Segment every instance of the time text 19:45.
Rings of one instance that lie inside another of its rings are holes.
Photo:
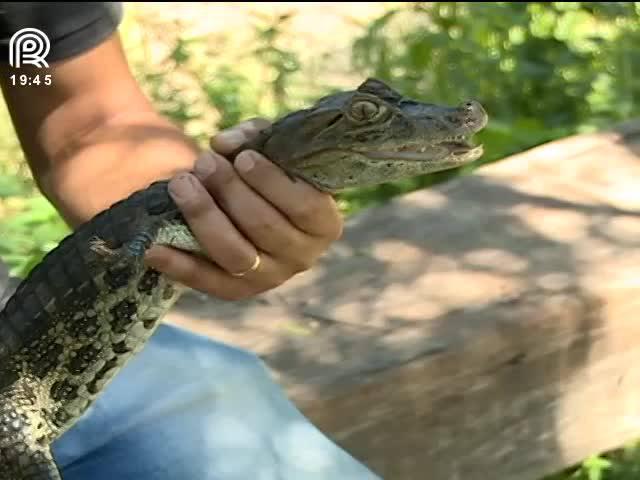
[[[48,86],[52,84],[52,74],[36,74],[32,75],[22,74],[19,75],[13,74],[9,76],[11,86],[37,86],[41,85]]]

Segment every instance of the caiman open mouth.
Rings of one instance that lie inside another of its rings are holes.
[[[459,136],[448,138],[442,141],[429,144],[407,144],[394,151],[374,151],[365,153],[369,158],[376,159],[391,159],[413,161],[426,161],[442,159],[451,155],[455,157],[459,157],[460,161],[469,161],[479,157],[483,152],[483,145],[474,145],[471,141],[470,137],[464,136]]]
[[[452,153],[457,155],[467,153],[477,147],[471,143],[469,139],[462,138],[451,141],[447,141],[437,144],[438,146],[442,146],[448,149]]]

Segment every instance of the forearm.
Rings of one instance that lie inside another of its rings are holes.
[[[51,75],[51,86],[41,84],[28,87],[8,84],[7,76],[3,76],[2,88],[24,152],[39,187],[71,225],[77,225],[131,192],[157,179],[170,177],[177,172],[190,169],[197,154],[197,148],[177,127],[155,112],[128,71],[118,40],[116,36],[88,54],[50,68],[44,72]]]
[[[38,176],[41,189],[71,226],[76,226],[130,193],[156,180],[168,178],[179,172],[191,169],[197,154],[196,148],[180,131],[153,112],[127,110],[122,115],[96,126],[95,130],[77,138],[67,147],[55,153],[49,169],[40,170]]]

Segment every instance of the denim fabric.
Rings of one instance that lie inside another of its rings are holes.
[[[278,385],[272,381],[262,363],[256,356],[169,325],[162,325],[142,352],[132,360],[79,422],[53,445],[54,456],[61,466],[64,480],[335,480],[381,480],[317,430],[292,404]]]

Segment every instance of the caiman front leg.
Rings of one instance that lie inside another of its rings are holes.
[[[89,262],[90,268],[95,268],[96,273],[103,271],[106,264],[112,267],[121,266],[127,266],[138,273],[141,269],[145,269],[144,262],[145,255],[149,248],[155,244],[160,230],[167,224],[163,220],[150,217],[143,217],[137,226],[135,234],[126,242],[117,246],[109,245],[109,243],[101,238],[95,236],[89,241],[88,250],[93,253],[93,257]]]
[[[147,250],[151,247],[158,232],[165,223],[161,220],[155,220],[151,217],[146,216],[146,213],[139,207],[137,217],[139,219],[135,234],[125,243],[115,248],[107,244],[109,243],[95,235],[89,242],[89,250],[96,254],[102,261],[113,262],[125,261],[138,262],[142,260]]]

